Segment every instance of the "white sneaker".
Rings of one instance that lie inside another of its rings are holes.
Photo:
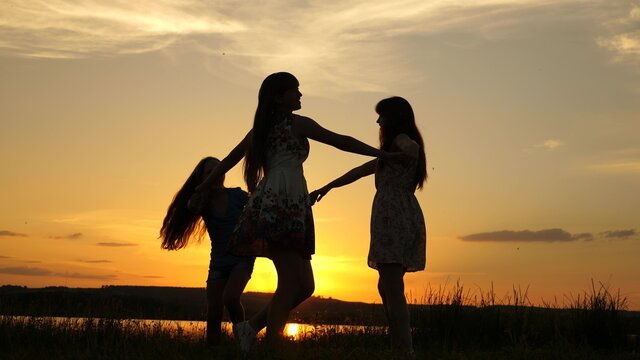
[[[242,352],[247,353],[249,352],[251,347],[256,340],[257,333],[251,326],[248,320],[239,323],[233,324],[232,328],[234,336],[237,340],[240,346]]]

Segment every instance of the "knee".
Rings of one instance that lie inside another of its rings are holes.
[[[302,283],[299,290],[299,298],[304,299],[306,299],[312,296],[315,290],[315,286],[314,282],[310,282],[306,283]]]

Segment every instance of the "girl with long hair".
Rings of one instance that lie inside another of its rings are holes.
[[[380,127],[380,149],[387,151],[401,151],[405,156],[392,159],[381,159],[373,160],[353,169],[310,194],[312,204],[322,199],[331,189],[347,185],[363,177],[375,174],[376,193],[373,202],[370,228],[371,234],[368,265],[379,272],[378,290],[382,300],[387,318],[394,349],[405,355],[414,356],[408,309],[404,292],[404,273],[424,270],[426,262],[426,229],[422,211],[414,193],[416,189],[421,189],[427,177],[425,152],[423,139],[415,123],[414,111],[408,101],[400,97],[392,97],[380,101],[375,109],[379,116],[377,122]]]
[[[197,187],[212,171],[220,162],[217,158],[207,157],[199,162],[180,190],[175,195],[167,211],[160,233],[162,240],[162,248],[168,250],[176,250],[186,247],[194,237],[199,242],[207,231],[212,242],[208,276],[206,283],[207,305],[207,317],[206,340],[209,345],[214,345],[219,342],[221,334],[221,325],[224,307],[226,307],[232,323],[238,323],[245,320],[245,314],[240,298],[252,274],[255,258],[234,256],[226,251],[229,239],[237,223],[241,212],[248,200],[248,194],[240,188],[228,188],[224,186],[224,175],[216,177],[210,184],[209,195],[206,202],[188,202]]]
[[[302,165],[309,153],[309,138],[335,147],[341,150],[373,157],[393,157],[394,155],[370,146],[351,137],[329,131],[310,118],[292,113],[301,108],[301,94],[298,81],[291,73],[281,72],[269,75],[263,82],[259,90],[257,107],[252,128],[238,145],[221,162],[198,188],[201,193],[195,195],[193,201],[202,201],[207,198],[207,191],[212,180],[225,173],[244,158],[244,177],[251,195],[229,245],[229,251],[237,255],[268,257],[274,264],[278,278],[277,287],[269,304],[250,319],[235,326],[242,351],[248,352],[259,331],[266,326],[266,339],[274,351],[278,349],[273,345],[280,339],[290,311],[312,295],[314,288],[314,279],[310,259],[315,250],[314,223],[308,191]]]

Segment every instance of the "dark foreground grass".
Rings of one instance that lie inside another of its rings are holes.
[[[467,359],[555,359],[559,360],[572,359],[588,360],[611,359],[640,360],[638,337],[640,330],[640,316],[626,312],[626,299],[610,292],[605,285],[596,286],[561,307],[549,304],[542,307],[533,307],[528,300],[526,290],[516,289],[508,298],[497,300],[492,290],[478,295],[470,294],[459,283],[450,288],[433,289],[410,306],[416,359],[462,360]],[[204,345],[204,329],[193,331],[166,322],[110,319],[93,319],[25,317],[0,316],[0,359],[265,359],[274,358],[260,341],[247,358],[243,357],[233,339],[225,335],[219,346],[211,347]],[[278,359],[300,359],[359,360],[394,359],[386,329],[372,324],[346,331],[325,330],[301,334],[297,341],[289,341],[278,345]]]
[[[168,328],[157,323],[115,320],[88,320],[66,319],[59,321],[34,317],[23,319],[3,316],[0,320],[0,357],[7,360],[14,359],[244,359],[231,337],[224,336],[220,345],[211,347],[205,345],[202,332],[188,333],[180,329]],[[297,341],[289,341],[278,346],[278,357],[271,357],[264,344],[258,343],[247,358],[252,359],[345,359],[356,360],[393,359],[387,335],[381,330],[364,330],[344,333],[307,334]],[[450,349],[416,338],[416,359],[595,359],[640,359],[639,354],[622,349],[595,349],[589,346],[564,343],[533,347],[520,344],[491,348],[467,346]]]

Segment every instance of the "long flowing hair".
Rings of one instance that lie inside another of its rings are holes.
[[[160,236],[162,240],[161,248],[168,250],[177,250],[186,247],[194,234],[198,242],[200,241],[206,232],[206,228],[200,214],[192,213],[188,208],[188,202],[190,198],[194,193],[196,188],[205,178],[205,170],[206,164],[210,161],[215,161],[219,163],[218,159],[211,157],[204,157],[196,166],[181,188],[175,195],[169,206],[160,231]]]
[[[244,177],[249,193],[253,192],[257,185],[264,175],[264,168],[266,160],[266,141],[269,133],[276,123],[277,117],[277,111],[276,97],[284,94],[287,90],[294,89],[298,86],[298,81],[292,74],[284,72],[279,72],[270,75],[265,78],[260,88],[258,96],[258,103],[254,118],[252,140],[245,155],[244,162]]]
[[[380,149],[386,151],[390,151],[392,146],[393,141],[397,135],[404,133],[417,143],[420,147],[418,160],[415,177],[415,184],[417,189],[422,189],[423,185],[427,178],[426,162],[426,158],[423,139],[416,125],[414,113],[410,104],[405,98],[395,96],[381,100],[376,106],[375,111],[386,119],[383,127],[381,127],[379,136],[380,142]]]

